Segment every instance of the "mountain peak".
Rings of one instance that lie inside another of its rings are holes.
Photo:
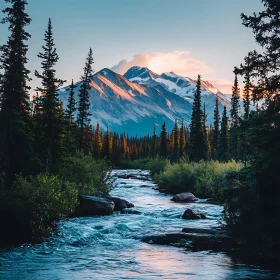
[[[135,78],[140,79],[153,79],[159,76],[159,75],[150,70],[149,68],[145,67],[134,66],[127,70],[127,71],[124,75],[127,79],[131,80]]]

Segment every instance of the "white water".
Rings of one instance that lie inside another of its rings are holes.
[[[115,213],[111,216],[103,217],[97,217],[77,218],[60,222],[58,235],[39,245],[25,245],[12,249],[0,251],[0,279],[13,279],[17,280],[34,279],[49,279],[53,280],[68,279],[163,279],[210,280],[269,279],[280,279],[280,275],[268,271],[241,264],[236,264],[225,254],[206,251],[200,252],[189,252],[184,249],[168,246],[152,245],[141,242],[141,238],[146,235],[152,235],[170,232],[180,232],[183,227],[189,227],[210,228],[219,224],[222,212],[222,206],[200,203],[187,204],[189,206],[207,215],[207,219],[203,220],[189,221],[180,218],[187,206],[186,204],[177,204],[170,201],[171,196],[162,194],[152,188],[156,186],[151,182],[132,179],[117,179],[116,187],[110,194],[121,197],[135,204],[135,209],[143,213],[139,215],[134,215]],[[136,169],[127,171],[115,171],[116,174],[140,174]]]

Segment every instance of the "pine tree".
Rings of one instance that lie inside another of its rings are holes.
[[[164,124],[162,126],[162,130],[160,136],[160,145],[159,152],[161,157],[163,158],[167,158],[168,156],[168,141],[166,129],[166,124],[164,121]]]
[[[195,93],[193,105],[192,109],[192,113],[190,127],[190,134],[188,154],[191,161],[196,161],[196,162],[202,159],[206,159],[207,155],[206,154],[207,148],[205,138],[205,134],[203,128],[203,113],[201,109],[201,79],[200,75],[198,75],[196,92]]]
[[[211,146],[211,151],[212,149],[211,156],[214,161],[215,160],[217,159],[217,152],[219,136],[220,122],[219,106],[218,97],[216,97],[216,100],[214,112],[214,124],[212,137]]]
[[[76,103],[74,93],[74,91],[77,86],[75,85],[74,84],[73,80],[72,78],[72,82],[70,86],[70,91],[68,100],[67,109],[65,111],[65,115],[67,120],[70,124],[74,122],[74,114],[77,109],[76,107]]]
[[[102,144],[102,140],[100,126],[98,122],[97,123],[96,128],[94,132],[93,150],[93,156],[95,159],[99,159],[101,158]]]
[[[236,160],[240,159],[239,158],[239,148],[240,150],[239,144],[238,127],[240,119],[239,116],[239,112],[240,104],[239,106],[240,92],[240,88],[239,90],[237,75],[235,74],[234,86],[233,86],[232,90],[231,105],[231,109],[230,111],[231,115],[230,136],[229,147],[230,157]]]
[[[185,130],[184,120],[182,117],[180,132],[180,146],[179,157],[182,158],[185,156],[186,140],[185,133],[186,135]]]
[[[231,117],[231,127],[237,127],[239,122],[239,111],[240,107],[239,103],[240,97],[240,88],[239,90],[237,75],[235,74],[234,86],[232,88],[231,106],[231,111],[230,109]]]
[[[155,158],[157,154],[157,139],[156,130],[156,126],[154,126],[154,128],[152,140],[151,155],[152,158]]]
[[[58,166],[63,157],[62,152],[62,142],[64,121],[61,112],[61,103],[59,100],[57,90],[63,85],[64,81],[55,77],[56,71],[54,68],[59,59],[54,43],[51,19],[49,19],[47,31],[45,33],[45,46],[42,47],[43,51],[38,54],[38,57],[42,59],[41,66],[43,70],[42,74],[35,70],[35,76],[42,80],[42,86],[35,90],[41,93],[40,126],[42,130],[43,139],[35,139],[42,144],[40,151],[39,151],[43,166],[44,171],[57,171]]]
[[[86,61],[84,69],[84,73],[82,77],[81,78],[82,83],[79,92],[79,101],[78,112],[77,123],[80,129],[79,145],[80,149],[85,151],[85,127],[89,124],[90,120],[91,113],[89,111],[90,105],[89,98],[90,82],[92,78],[93,74],[92,63],[93,65],[92,49],[90,48]]]
[[[112,153],[112,143],[111,139],[112,141],[108,128],[108,126],[103,140],[102,151],[102,157],[108,161],[112,160],[111,159]]]
[[[26,42],[31,36],[24,28],[30,24],[31,20],[25,12],[27,2],[24,0],[8,0],[7,3],[11,3],[11,7],[7,7],[2,11],[7,15],[2,21],[2,23],[8,23],[10,34],[7,43],[0,48],[0,68],[1,72],[0,85],[1,109],[0,114],[0,172],[5,172],[9,180],[13,179],[14,174],[18,173],[29,174],[33,172],[32,166],[35,156],[33,149],[33,144],[34,140],[32,130],[31,110],[29,100],[29,96],[28,92],[30,88],[27,84],[30,80],[29,75],[30,71],[26,68],[27,58],[26,56],[28,49]]]
[[[74,84],[73,79],[72,82],[70,86],[70,89],[68,101],[67,108],[65,111],[65,147],[67,151],[67,153],[71,155],[75,154],[75,153],[77,149],[77,125],[74,119],[74,112],[77,110],[76,105],[74,94],[74,90],[76,87]]]
[[[221,124],[221,128],[219,136],[218,147],[217,152],[217,156],[219,160],[219,161],[226,162],[229,160],[228,149],[229,149],[228,144],[228,123],[227,110],[225,105],[224,108]]]
[[[180,144],[180,133],[178,125],[178,120],[175,120],[175,125],[173,129],[173,144],[171,152],[172,150],[172,155],[171,159],[173,162],[177,162],[179,160]]]
[[[245,78],[244,82],[245,84],[243,92],[243,98],[244,114],[244,118],[247,119],[249,118],[250,106],[250,75],[248,71],[245,74]]]

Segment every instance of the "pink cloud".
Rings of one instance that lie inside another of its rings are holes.
[[[121,74],[124,74],[127,70],[133,66],[147,67],[151,70],[155,72],[160,74],[164,72],[168,72],[172,71],[179,75],[186,76],[191,76],[199,74],[203,74],[211,72],[212,68],[207,65],[203,61],[192,58],[189,51],[174,51],[172,52],[160,52],[144,53],[135,55],[130,61],[126,60],[123,60],[113,67],[112,70]]]

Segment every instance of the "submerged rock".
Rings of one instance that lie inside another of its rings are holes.
[[[172,233],[160,235],[148,236],[142,237],[142,241],[150,244],[167,245],[171,245],[183,247],[188,248],[194,250],[208,250],[221,251],[231,249],[233,245],[233,241],[231,237],[230,237],[225,234],[216,232],[215,234],[205,233]]]
[[[143,213],[141,212],[136,210],[130,209],[124,209],[119,212],[122,214],[127,214],[140,215]]]
[[[182,217],[184,219],[205,219],[206,217],[205,215],[197,211],[190,209],[186,209]]]
[[[114,202],[105,198],[97,197],[98,196],[79,195],[79,200],[80,204],[78,208],[77,209],[76,214],[80,216],[92,216],[99,215],[97,216],[104,215],[108,215],[112,214],[113,211],[115,206]]]
[[[174,196],[171,200],[171,201],[178,202],[194,202],[198,199],[191,193],[189,192],[183,192],[185,193],[181,193]]]

